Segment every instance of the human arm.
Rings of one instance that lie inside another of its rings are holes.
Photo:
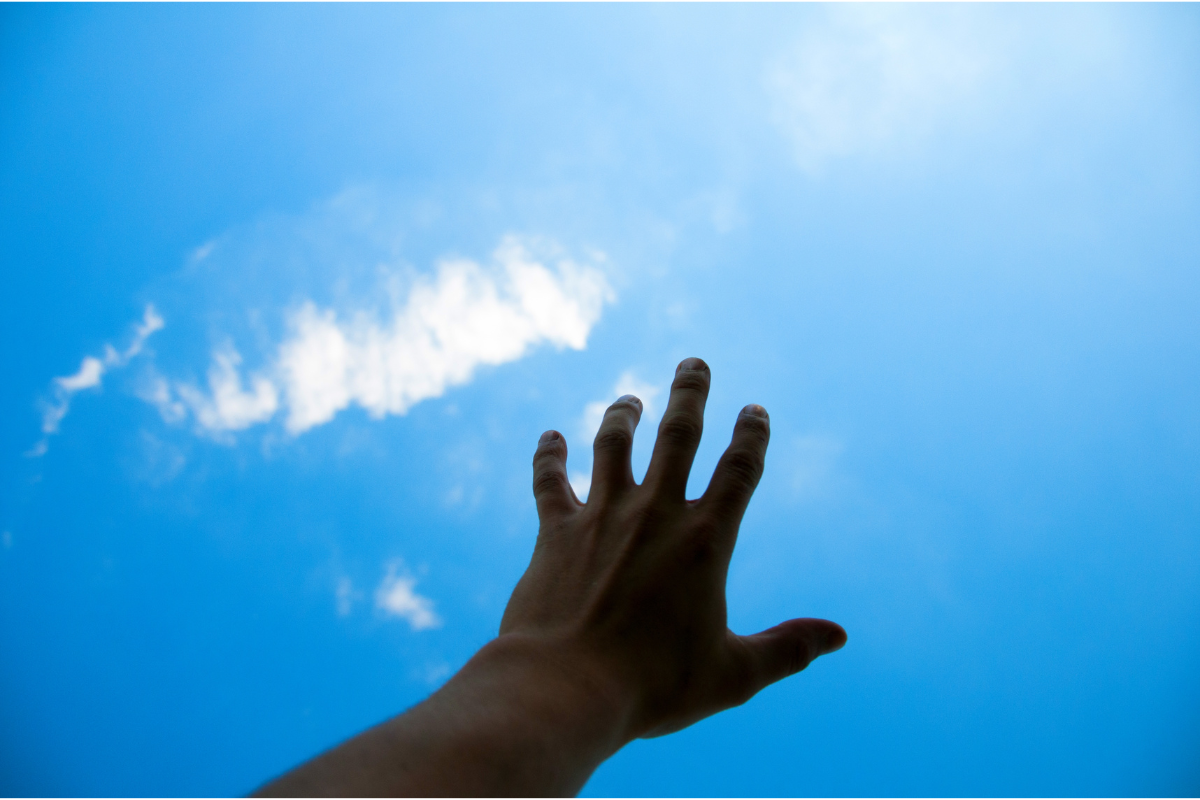
[[[751,636],[734,635],[726,625],[725,579],[741,518],[762,472],[770,427],[765,410],[756,405],[744,408],[706,492],[697,501],[684,498],[687,480],[700,438],[711,373],[700,359],[686,359],[677,370],[645,480],[635,484],[630,463],[633,434],[643,409],[639,399],[627,396],[609,406],[595,441],[592,485],[586,505],[577,500],[566,478],[566,441],[554,430],[543,435],[534,456],[534,491],[541,525],[530,566],[514,590],[500,625],[500,633],[428,700],[321,755],[261,788],[259,795],[539,796],[575,794],[601,762],[634,738],[670,733],[719,711],[743,703],[767,685],[796,672],[845,643],[845,632],[832,621],[798,618]]]

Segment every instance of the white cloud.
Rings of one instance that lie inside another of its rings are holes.
[[[58,432],[59,426],[69,411],[73,395],[80,391],[101,386],[104,375],[111,370],[121,368],[141,352],[147,339],[155,332],[163,328],[165,323],[152,305],[146,305],[141,322],[135,324],[134,336],[124,351],[118,351],[110,344],[105,345],[103,357],[87,356],[82,359],[79,369],[74,374],[53,379],[53,400],[43,402],[42,429],[44,436],[27,454],[32,457],[42,456],[48,449],[48,437]]]
[[[180,401],[175,398],[167,380],[156,374],[151,374],[137,391],[137,396],[143,400],[157,407],[164,421],[171,423],[179,422],[185,418],[187,414],[186,406]]]
[[[191,410],[202,429],[213,434],[220,434],[243,429],[271,418],[279,407],[278,393],[274,384],[266,377],[257,374],[250,379],[251,391],[244,390],[238,367],[242,357],[230,345],[214,354],[214,361],[208,372],[209,394],[205,393],[190,384],[179,384],[176,388],[182,401]],[[171,406],[168,391],[166,405]]]
[[[70,393],[100,385],[105,366],[100,359],[89,356],[83,359],[79,371],[74,375],[56,378],[55,382],[59,388]]]
[[[341,323],[332,310],[321,311],[308,302],[293,317],[293,336],[280,348],[279,369],[288,408],[287,429],[295,434],[325,422],[352,403],[358,403],[374,417],[405,413],[414,403],[441,395],[448,387],[468,383],[477,367],[515,361],[540,342],[581,350],[611,293],[600,271],[561,258],[552,269],[536,262],[521,241],[508,236],[495,251],[496,268],[488,269],[466,259],[442,261],[434,278],[418,281],[391,320],[383,325],[367,316]]]
[[[638,430],[652,430],[657,423],[661,412],[656,398],[662,393],[662,387],[642,381],[631,371],[627,370],[618,379],[614,385],[610,398],[593,401],[586,404],[578,427],[582,448],[575,448],[572,452],[582,455],[590,452],[590,447],[601,425],[606,409],[618,398],[625,395],[634,395],[642,401],[643,410]],[[586,500],[591,482],[590,466],[587,470],[576,470],[569,473],[569,481],[579,500]],[[644,435],[639,441],[647,441]]]
[[[582,265],[561,254],[551,243],[540,242],[540,256],[534,256],[536,245],[508,235],[500,243],[487,266],[462,258],[442,260],[433,276],[416,278],[404,299],[397,299],[387,320],[363,311],[340,316],[333,310],[306,301],[290,316],[288,333],[267,369],[251,378],[248,390],[242,384],[239,354],[229,346],[214,354],[208,393],[188,384],[175,384],[175,390],[202,430],[218,435],[269,420],[279,410],[285,411],[285,428],[294,435],[325,423],[354,403],[376,418],[405,414],[415,403],[442,395],[448,388],[469,382],[479,367],[515,361],[540,344],[582,350],[606,303],[615,299],[603,273],[595,266]],[[180,409],[168,385],[154,384],[143,396],[170,416]]]
[[[153,305],[147,305],[143,316],[143,320],[135,326],[135,335],[128,348],[121,354],[113,358],[113,351],[111,347],[107,348],[110,357],[108,362],[110,366],[122,366],[141,352],[147,339],[155,332],[165,327],[165,323],[163,319],[156,311]]]
[[[950,112],[962,116],[964,102],[978,85],[988,65],[980,32],[965,30],[957,15],[900,13],[892,9],[857,8],[833,10],[826,24],[815,26],[768,70],[767,81],[774,102],[773,117],[792,142],[800,167],[813,171],[831,157],[876,152],[926,132]]]
[[[416,593],[416,580],[410,576],[397,573],[402,568],[397,563],[388,566],[387,574],[376,591],[375,598],[377,607],[386,614],[406,619],[413,631],[417,631],[439,627],[443,623],[435,612],[433,601]]]

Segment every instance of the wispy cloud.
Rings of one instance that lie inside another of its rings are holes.
[[[447,387],[468,383],[477,367],[515,361],[540,343],[582,350],[610,292],[601,272],[561,257],[551,268],[539,263],[519,239],[507,236],[496,250],[491,270],[467,259],[443,260],[433,279],[418,281],[392,319],[384,324],[368,317],[340,322],[334,313],[306,303],[293,318],[293,335],[280,349],[279,368],[288,408],[287,427],[294,434],[325,422],[353,402],[363,406],[373,417],[405,413],[414,403],[443,394]]]
[[[214,353],[206,390],[191,384],[155,382],[142,394],[169,418],[190,412],[200,431],[219,436],[266,421],[282,410],[286,429],[295,435],[327,422],[354,403],[376,418],[404,414],[419,401],[441,396],[448,388],[468,383],[479,368],[518,360],[540,344],[582,350],[612,292],[599,266],[575,262],[552,243],[505,236],[486,265],[462,257],[439,261],[434,275],[415,278],[404,299],[396,299],[386,318],[366,311],[339,314],[307,300],[288,317],[288,333],[265,368],[242,380],[240,354],[229,344]]]
[[[376,607],[389,616],[395,616],[406,620],[414,632],[438,627],[443,623],[435,612],[433,601],[415,592],[416,580],[403,572],[403,566],[397,562],[388,566],[387,573],[375,593]]]
[[[348,576],[343,576],[338,579],[335,590],[335,601],[338,615],[344,617],[350,614],[355,604],[363,598],[363,593],[356,588],[352,580]]]
[[[171,482],[181,474],[188,461],[186,448],[171,440],[162,438],[148,430],[141,430],[139,436],[139,441],[134,456],[125,462],[131,477],[152,487],[159,487]]]
[[[177,391],[184,405],[192,411],[199,426],[207,431],[218,434],[245,429],[251,425],[269,420],[279,407],[279,395],[274,382],[260,374],[250,377],[250,390],[244,389],[239,369],[242,360],[240,355],[230,344],[213,354],[213,362],[208,371],[208,393],[188,384],[178,384]],[[171,403],[167,393],[166,402]]]
[[[833,10],[825,24],[814,27],[768,69],[767,82],[774,101],[773,118],[792,142],[799,166],[814,171],[830,158],[878,151],[925,133],[948,113],[963,114],[962,102],[975,89],[988,66],[985,43],[979,31],[963,31],[960,18],[950,15],[899,13],[892,9],[860,8]]]
[[[437,686],[444,682],[452,673],[452,667],[447,663],[443,661],[427,661],[424,665],[418,668],[414,668],[410,673],[414,679],[431,686]]]
[[[133,337],[125,349],[119,351],[110,344],[105,344],[103,357],[89,356],[84,357],[77,372],[71,375],[55,378],[52,383],[52,399],[42,402],[42,429],[43,437],[27,454],[33,457],[44,455],[48,448],[48,437],[58,432],[60,424],[69,412],[73,396],[83,390],[100,387],[107,372],[123,367],[143,350],[146,341],[155,332],[163,328],[165,323],[152,305],[146,305],[141,322],[135,324]]]

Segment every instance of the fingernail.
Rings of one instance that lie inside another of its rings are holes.
[[[765,408],[757,404],[749,404],[743,408],[741,413],[745,415],[759,417],[765,419],[769,419],[769,416]]]
[[[548,430],[542,434],[539,440],[539,444],[545,443],[559,439],[561,436],[556,430]]]
[[[630,394],[626,394],[618,398],[616,402],[631,402],[635,403],[639,406],[643,405],[641,401],[638,397]]]
[[[682,371],[705,371],[709,369],[707,364],[703,360],[698,358],[691,357],[683,360],[677,368],[677,372]]]

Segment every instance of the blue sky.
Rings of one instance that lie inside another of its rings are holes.
[[[0,10],[0,236],[5,380],[0,383],[0,791],[6,794],[235,794],[427,695],[493,634],[536,535],[528,461],[542,429],[565,432],[574,480],[585,484],[596,408],[632,388],[649,404],[634,464],[641,470],[675,362],[693,354],[711,363],[714,383],[692,487],[703,488],[741,405],[762,402],[774,421],[766,474],[746,518],[729,579],[730,625],[746,633],[794,616],[828,616],[847,627],[849,646],[747,704],[672,736],[633,744],[599,769],[585,795],[1195,795],[1200,788],[1200,19],[1194,6],[168,6],[7,6]]]

